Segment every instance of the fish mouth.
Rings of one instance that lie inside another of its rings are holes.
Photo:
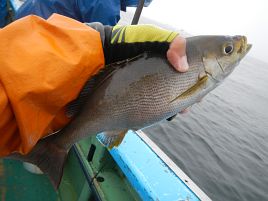
[[[248,44],[247,41],[247,37],[245,36],[235,36],[234,38],[238,46],[241,46],[238,49],[237,53],[241,54],[240,55],[240,60],[244,58],[247,53],[249,52],[252,47],[252,44]]]
[[[244,50],[240,53],[240,59],[239,60],[243,59],[248,52],[249,52],[252,47],[252,44],[246,44],[246,46]]]
[[[245,53],[247,54],[252,47],[252,44],[247,44],[246,51]]]

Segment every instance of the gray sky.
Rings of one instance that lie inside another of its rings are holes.
[[[250,53],[250,55],[268,63],[268,0],[154,0],[149,7],[144,9],[142,15],[165,24],[170,24],[178,29],[182,29],[194,35],[209,34],[240,35],[244,35],[248,37],[248,41],[254,45]]]

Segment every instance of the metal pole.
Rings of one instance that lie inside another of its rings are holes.
[[[134,25],[138,24],[139,19],[144,5],[145,0],[139,0],[139,2],[136,10],[131,24]]]

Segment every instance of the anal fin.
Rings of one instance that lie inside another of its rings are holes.
[[[100,143],[107,147],[108,149],[112,149],[114,147],[118,147],[120,145],[124,138],[128,130],[124,130],[122,131],[109,131],[98,134],[97,134],[96,138],[100,141]]]
[[[53,142],[50,136],[46,138],[39,141],[34,147],[31,152],[30,151],[27,155],[23,155],[16,153],[9,155],[7,158],[19,160],[26,162],[29,162],[39,167],[49,178],[51,182],[55,189],[58,189],[63,173],[64,164],[67,157],[68,151],[61,148],[55,144],[53,144]]]

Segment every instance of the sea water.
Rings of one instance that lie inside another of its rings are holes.
[[[179,115],[170,122],[164,122],[144,130],[153,141],[212,199],[218,201],[242,201],[268,200],[268,64],[253,58],[246,57],[230,76],[217,88],[205,97],[201,102],[194,105],[188,113]]]

